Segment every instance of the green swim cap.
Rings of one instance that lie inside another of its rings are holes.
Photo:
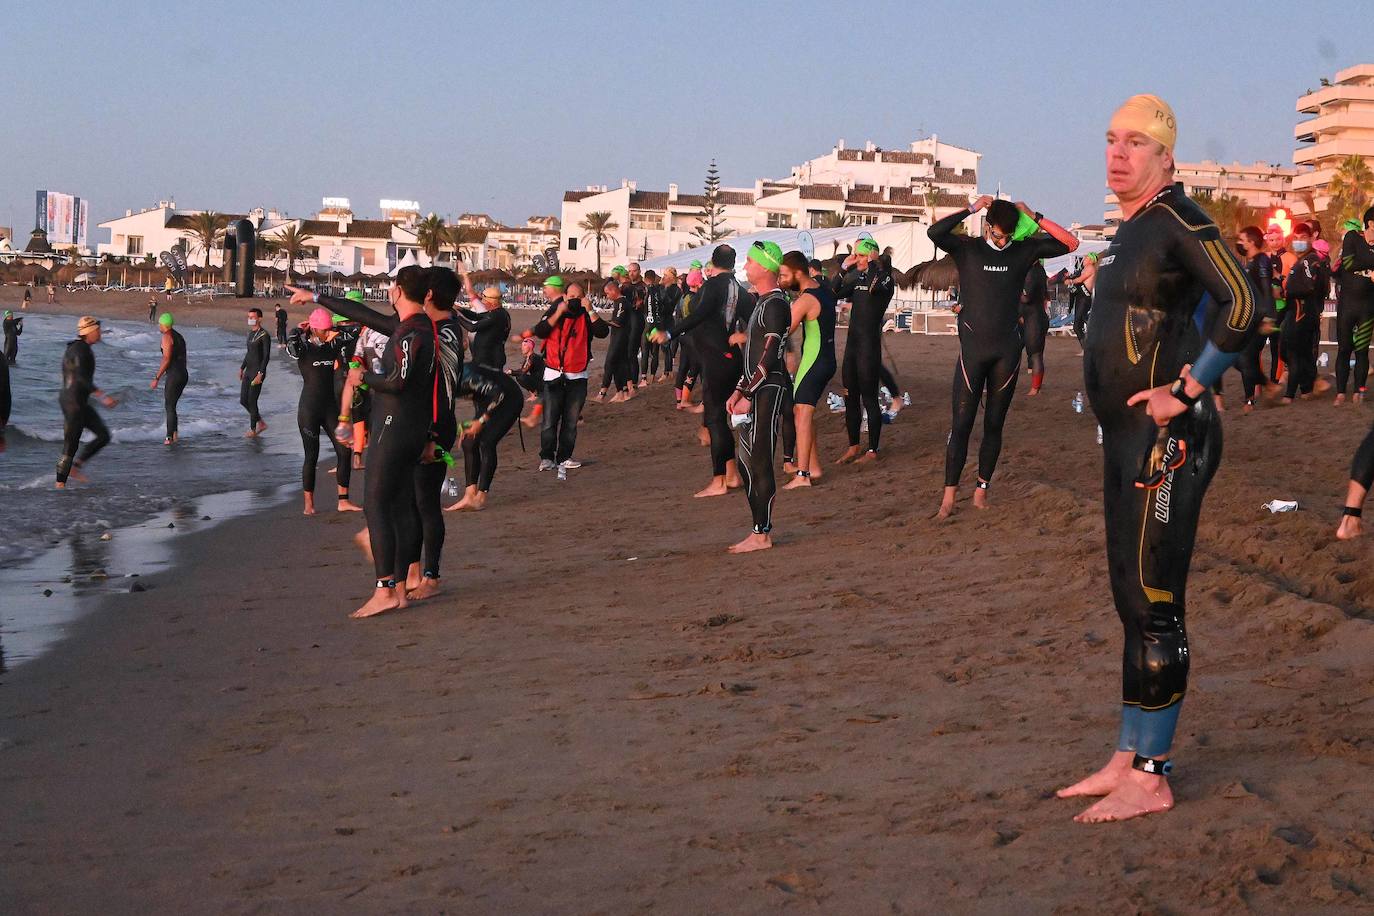
[[[543,284],[546,287],[550,287],[558,289],[563,289],[565,286],[565,280],[559,275],[553,275],[546,279]]]
[[[161,327],[170,327],[174,325],[174,319],[172,314],[168,312],[164,312],[159,317],[158,322]]]
[[[1013,231],[1011,238],[1012,241],[1020,241],[1033,235],[1040,229],[1039,225],[1034,218],[1023,212],[1019,212],[1017,224]]]
[[[612,269],[612,274],[616,275],[625,276],[629,275],[627,270],[624,266],[618,265]]]
[[[694,269],[698,270],[702,269],[703,265],[701,261],[695,259],[690,262],[689,269]]]
[[[350,301],[360,303],[364,303],[364,296],[362,290],[350,289],[346,293],[344,298]]]
[[[747,259],[755,262],[766,270],[776,273],[781,266],[783,255],[780,247],[773,241],[754,242],[748,250]]]
[[[1363,226],[1360,221],[1352,218],[1353,219],[1348,219],[1343,222],[1341,228],[1346,231],[1363,231]]]
[[[344,316],[333,312],[331,316],[332,324],[335,325],[345,323],[349,320]]]
[[[871,238],[863,238],[858,241],[855,251],[859,254],[869,255],[878,253],[879,249],[876,241]]]
[[[12,317],[13,314],[11,309],[5,309],[3,315],[7,318]]]

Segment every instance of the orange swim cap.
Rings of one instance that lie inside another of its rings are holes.
[[[1170,106],[1159,97],[1151,94],[1138,94],[1126,100],[1112,116],[1109,129],[1136,131],[1146,135],[1163,145],[1171,154],[1174,150],[1177,134],[1175,115]]]

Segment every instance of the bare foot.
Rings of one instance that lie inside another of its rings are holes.
[[[698,429],[698,441],[701,446],[706,447],[710,445],[710,437],[709,432],[704,426]]]
[[[728,495],[728,489],[723,478],[714,478],[708,486],[694,494],[694,498],[702,498]]]
[[[527,428],[533,428],[540,423],[541,419],[540,415],[532,413],[529,415],[521,418],[520,422]]]
[[[782,489],[786,490],[788,489],[807,488],[812,486],[812,481],[809,477],[796,476],[789,482],[783,485]]]
[[[373,556],[368,528],[364,528],[354,536],[354,541],[364,555],[368,563],[373,561]]]
[[[1134,755],[1134,751],[1116,751],[1104,767],[1081,781],[1057,791],[1056,796],[1060,798],[1067,798],[1085,796],[1104,796],[1110,794],[1117,786],[1126,772],[1130,770]]]
[[[406,592],[417,589],[423,580],[420,563],[416,562],[410,565],[404,585]]]
[[[1214,394],[1214,402],[1217,412],[1225,412],[1226,409],[1224,403],[1223,396]]]
[[[623,403],[627,398],[624,392],[619,392],[610,398],[608,403]]]
[[[248,438],[249,439],[254,438],[258,435],[256,431],[251,429],[244,434],[244,438]]]
[[[873,463],[879,461],[879,453],[869,449],[853,461],[855,465]]]
[[[256,432],[259,436],[267,431],[268,427],[265,421],[260,420],[257,425]]]
[[[362,507],[357,505],[347,498],[342,498],[338,500],[337,511],[342,512],[357,512],[362,511]]]
[[[1027,393],[1027,397],[1032,397],[1037,396],[1040,392],[1039,388],[1032,387]]]
[[[979,487],[974,489],[973,500],[973,504],[976,509],[985,510],[988,508],[988,491],[984,488]]]
[[[440,594],[441,590],[438,579],[424,578],[419,586],[407,592],[406,597],[408,601],[417,602],[432,598]]]
[[[1284,406],[1291,406],[1293,403],[1293,398],[1288,397],[1284,396],[1279,402]]]
[[[1074,818],[1077,823],[1100,823],[1125,820],[1146,815],[1170,810],[1174,803],[1172,794],[1165,777],[1146,773],[1129,768],[1109,794]]]
[[[729,489],[740,489],[743,485],[742,478],[736,473],[730,473],[728,471],[725,480],[725,486]]]
[[[306,516],[312,516],[316,515],[316,511],[314,503],[313,493],[304,493],[304,505],[303,514]]]
[[[604,401],[606,396],[606,390],[602,388],[592,399],[593,401],[600,402]]]
[[[1339,393],[1335,398],[1333,402],[1334,406],[1340,406],[1344,404],[1346,400],[1346,397],[1344,393]]]
[[[727,553],[740,554],[770,549],[773,545],[769,534],[752,533],[741,541],[727,548]]]
[[[89,482],[88,477],[81,470],[79,466],[73,465],[68,472],[69,480],[84,484]]]
[[[945,487],[940,506],[934,518],[941,520],[947,519],[953,514],[955,506],[957,491],[957,487]]]
[[[1362,536],[1362,521],[1360,517],[1352,516],[1343,516],[1339,525],[1336,531],[1336,537],[1341,540],[1350,540]]]
[[[66,483],[60,481],[55,483],[55,489],[62,490],[66,490]]]
[[[397,588],[376,588],[372,597],[363,605],[349,615],[354,619],[361,619],[407,607],[407,601]]]
[[[791,475],[795,475],[797,471],[797,467],[794,462],[784,461],[783,468],[784,474]]]
[[[846,464],[852,462],[859,457],[861,450],[860,446],[855,445],[848,448],[840,457],[836,459],[834,463],[839,464]]]
[[[687,407],[686,412],[693,414],[702,414],[704,411],[704,404],[695,404]]]
[[[1322,394],[1329,390],[1333,387],[1332,383],[1327,379],[1323,377],[1320,377],[1315,380],[1314,387],[1315,393]]]

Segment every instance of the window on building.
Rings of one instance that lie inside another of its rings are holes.
[[[631,211],[629,224],[631,229],[654,230],[661,230],[663,226],[663,218],[664,214],[655,212],[639,212]]]
[[[850,216],[851,225],[866,226],[878,225],[878,216],[875,214],[854,214]]]
[[[766,227],[770,229],[785,229],[794,228],[794,223],[792,214],[783,212],[769,212],[767,215]]]
[[[814,229],[823,228],[836,225],[830,221],[834,219],[834,214],[830,211],[810,211],[809,216],[810,228]]]
[[[144,255],[144,237],[131,235],[128,238],[128,244],[127,251],[128,255],[139,256]]]
[[[574,237],[569,237],[567,240],[567,250],[572,251],[576,251],[578,247],[578,239]]]
[[[1192,195],[1208,200],[1214,200],[1214,189],[1210,188],[1200,187],[1192,189]]]
[[[377,250],[369,248],[363,248],[361,256],[361,262],[363,266],[374,266],[377,262]]]

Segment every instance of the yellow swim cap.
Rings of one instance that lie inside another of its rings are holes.
[[[1176,120],[1171,107],[1159,97],[1151,94],[1138,94],[1126,100],[1112,116],[1109,129],[1137,131],[1157,141],[1172,154],[1177,137]]]

